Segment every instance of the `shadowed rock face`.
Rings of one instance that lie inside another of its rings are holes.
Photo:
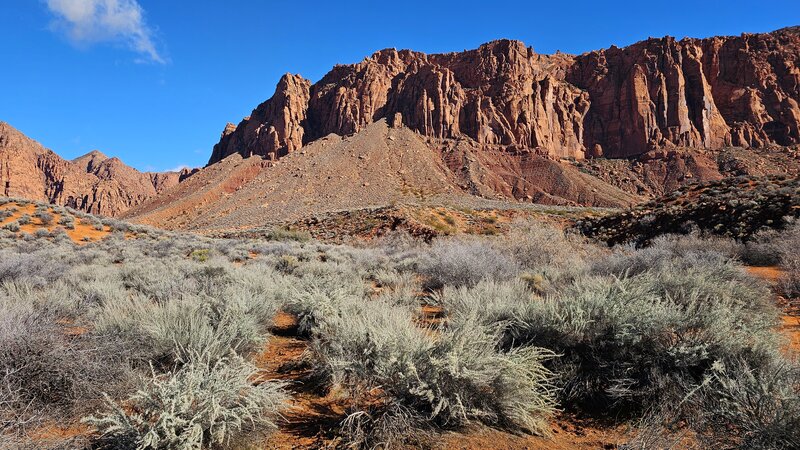
[[[114,216],[136,205],[177,184],[185,174],[176,172],[164,173],[142,173],[124,164],[117,158],[110,158],[95,150],[72,161],[66,160],[27,137],[6,123],[0,122],[0,195],[38,200],[71,207],[100,215]]]
[[[651,39],[623,48],[612,48],[576,56],[562,54],[539,55],[519,41],[498,40],[466,52],[430,55],[411,51],[381,50],[358,64],[337,66],[315,85],[297,75],[285,75],[279,82],[275,95],[257,108],[237,126],[228,124],[208,163],[212,164],[232,154],[277,158],[331,133],[346,135],[358,132],[367,125],[385,117],[394,126],[402,124],[429,138],[466,138],[488,146],[505,146],[513,150],[527,149],[552,157],[631,157],[654,149],[677,146],[713,149],[731,145],[740,146],[792,145],[800,142],[800,31],[796,28],[762,34],[702,39]]]

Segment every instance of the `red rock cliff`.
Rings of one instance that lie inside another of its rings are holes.
[[[71,161],[66,160],[27,137],[6,123],[0,121],[0,196],[19,197],[59,204],[101,215],[114,216],[138,204],[179,183],[182,173],[142,173],[124,164],[117,158],[109,158],[96,150]]]
[[[432,55],[409,51],[383,50],[357,64],[337,66],[315,85],[297,75],[284,75],[273,97],[260,105],[236,127],[228,124],[209,161],[209,165],[235,153],[277,158],[329,133],[344,135],[356,133],[370,123],[384,118],[395,126],[397,121],[424,135],[435,138],[469,138],[481,144],[531,150],[555,157],[634,156],[652,149],[675,146],[713,148],[729,145],[761,147],[769,144],[790,145],[800,142],[800,33],[797,28],[763,34],[697,39],[651,39],[621,49],[614,47],[577,56],[561,54],[541,56],[520,42],[500,40],[466,52]]]

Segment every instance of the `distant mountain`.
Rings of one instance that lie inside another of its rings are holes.
[[[153,197],[157,194],[177,184],[185,173],[170,172],[164,173],[143,173],[126,165],[117,158],[110,158],[96,150],[69,162],[4,122],[0,122],[0,195],[38,200],[68,206],[94,214],[114,216]]]

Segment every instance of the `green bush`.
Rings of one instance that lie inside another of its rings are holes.
[[[304,242],[308,241],[312,238],[309,233],[304,231],[290,230],[286,228],[275,228],[265,232],[265,239],[272,241],[287,241]]]

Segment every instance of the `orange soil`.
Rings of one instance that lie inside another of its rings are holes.
[[[34,234],[38,229],[46,229],[51,232],[56,229],[65,227],[58,224],[61,215],[54,212],[51,207],[48,211],[53,215],[53,220],[51,224],[46,225],[38,218],[34,216],[36,208],[35,204],[26,204],[22,205],[14,203],[9,203],[0,206],[0,210],[15,208],[19,210],[11,216],[3,220],[0,220],[0,227],[17,220],[24,215],[27,214],[31,216],[31,223],[20,226],[20,233]],[[80,218],[75,217],[75,227],[73,230],[65,229],[66,234],[70,237],[73,242],[80,245],[100,240],[112,233],[110,227],[104,226],[103,230],[96,230],[92,224],[84,224]]]
[[[793,353],[800,354],[800,317],[792,315],[784,315],[782,318],[781,332],[789,338],[788,349]]]
[[[71,439],[83,436],[87,436],[91,434],[91,428],[87,425],[79,422],[71,424],[64,424],[48,423],[30,432],[29,437],[36,442],[43,444],[47,442],[62,442]]]
[[[432,447],[437,450],[497,450],[516,449],[539,450],[543,449],[554,450],[572,450],[613,449],[626,442],[626,427],[620,426],[615,428],[598,426],[589,422],[582,422],[574,418],[561,415],[551,425],[551,437],[540,437],[524,435],[516,435],[488,428],[479,429],[466,433],[448,433],[442,436],[441,442]]]
[[[777,282],[783,275],[783,270],[776,266],[759,267],[755,266],[745,266],[747,272],[756,277],[764,280],[770,282]]]
[[[782,304],[784,312],[781,318],[782,323],[779,330],[789,339],[786,348],[790,353],[796,354],[800,354],[800,318],[798,315],[798,311],[790,307],[785,300],[781,298],[777,298],[778,303]],[[746,266],[746,270],[755,277],[766,281],[774,285],[779,281],[785,272],[780,268],[775,266],[762,267]]]
[[[295,336],[298,324],[295,317],[285,313],[279,313],[274,320],[273,332],[263,352],[256,357],[255,363],[264,372],[258,381],[279,380],[288,383],[287,387],[292,395],[278,432],[269,437],[264,444],[264,449],[280,449],[317,448],[331,446],[333,437],[330,432],[345,418],[346,399],[335,392],[331,392],[326,395],[316,392],[307,380],[311,370],[301,364],[302,355],[307,350],[307,342]]]

